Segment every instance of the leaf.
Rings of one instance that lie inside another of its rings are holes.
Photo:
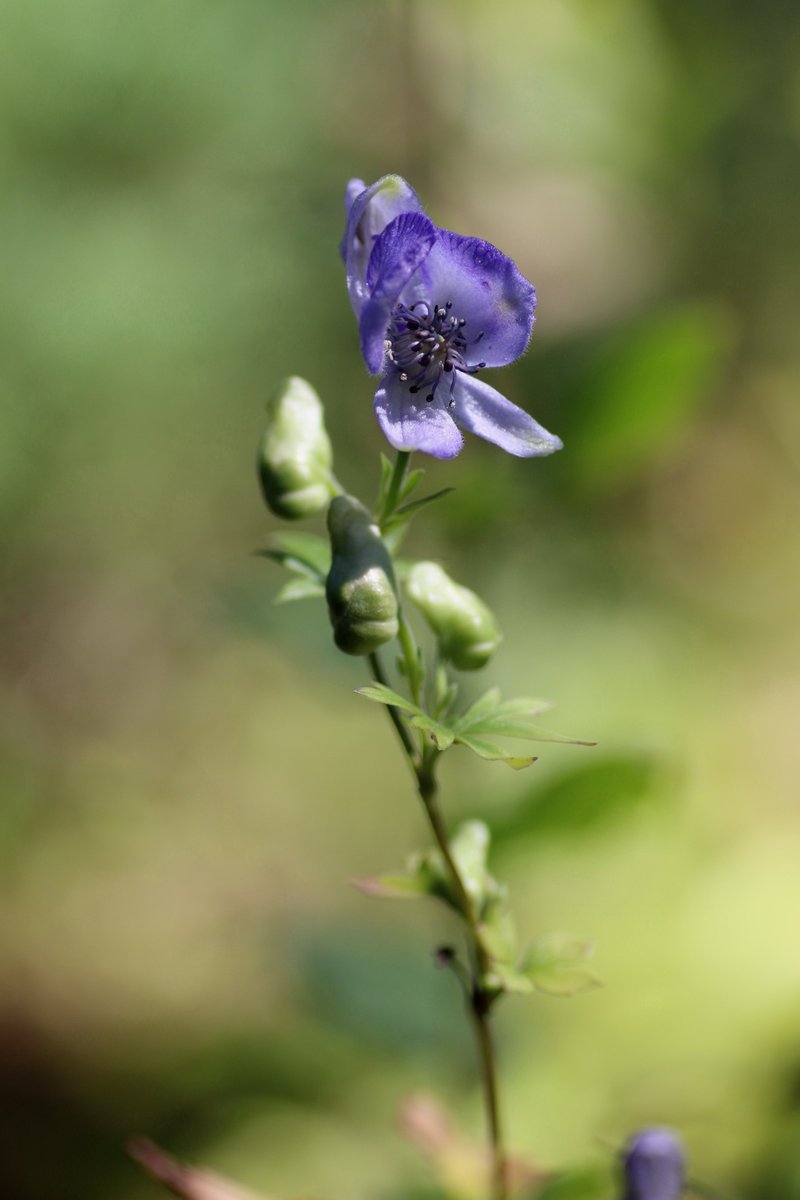
[[[458,730],[467,730],[472,727],[472,724],[496,709],[500,702],[500,688],[493,687],[478,698],[454,723],[454,727]]]
[[[385,521],[382,526],[382,532],[387,533],[399,526],[405,524],[422,508],[453,491],[453,487],[448,487],[405,505],[396,510],[394,514]]]
[[[430,890],[425,881],[419,874],[387,874],[385,875],[356,878],[351,881],[354,886],[365,895],[383,898],[398,898],[402,899],[413,898],[429,894]]]
[[[325,588],[317,579],[304,576],[299,576],[288,581],[280,590],[272,603],[279,604],[309,598],[325,597]]]
[[[306,563],[317,571],[320,575],[326,576],[330,568],[331,551],[328,540],[317,535],[301,532],[288,532],[275,535],[274,540],[278,549]]]
[[[380,478],[378,496],[374,512],[379,513],[383,510],[384,503],[388,492],[388,488],[393,474],[393,464],[384,453],[380,452]]]
[[[415,727],[431,735],[438,749],[443,751],[451,746],[455,736],[452,730],[423,713],[413,717],[410,723]]]
[[[269,559],[300,575],[324,585],[330,566],[330,548],[326,540],[310,534],[296,533],[275,535],[275,547],[256,551],[257,556]]]
[[[514,769],[519,770],[525,768],[537,760],[535,756],[517,756],[509,754],[505,749],[493,743],[474,737],[470,734],[458,734],[455,739],[457,743],[463,745],[482,759],[493,761],[502,761]]]
[[[499,987],[502,991],[514,994],[532,994],[535,990],[534,983],[523,973],[505,963],[493,961],[486,983]]]
[[[375,683],[355,689],[356,693],[374,702],[397,708],[403,711],[423,717],[427,715],[415,704],[390,688],[380,683]]]
[[[565,465],[571,483],[584,494],[588,491],[609,492],[638,478],[654,463],[671,452],[686,430],[691,428],[730,358],[735,333],[729,311],[717,304],[693,302],[639,318],[591,360],[570,405],[577,422],[570,438],[570,458]]]
[[[405,479],[399,494],[399,500],[404,500],[414,491],[421,481],[425,474],[424,468],[416,468],[409,472]]]
[[[557,996],[569,996],[601,986],[603,981],[587,963],[593,952],[593,943],[565,933],[551,933],[543,935],[534,942],[527,955],[523,970],[538,991]]]
[[[523,698],[500,701],[498,689],[491,689],[453,723],[454,729],[459,733],[490,733],[517,738],[592,746],[594,742],[571,738],[543,728],[530,718],[552,707],[551,702],[539,699]]]
[[[536,1193],[536,1200],[607,1200],[615,1191],[616,1179],[611,1177],[611,1172],[603,1166],[579,1168],[554,1176],[545,1183],[544,1188]]]
[[[485,823],[477,820],[470,820],[460,825],[451,839],[450,848],[453,859],[458,869],[466,890],[472,900],[481,909],[491,889],[489,885],[494,883],[487,871],[487,859],[491,833]]]
[[[519,739],[591,747],[597,745],[595,741],[574,738],[551,731],[524,717],[506,717],[499,713],[496,718],[488,719],[470,727],[469,733],[489,733]]]
[[[515,844],[525,836],[589,835],[640,809],[643,805],[656,802],[664,795],[667,772],[664,765],[652,756],[640,753],[635,755],[605,757],[568,770],[524,793],[518,806],[503,818],[499,812],[493,822],[493,834],[496,845]]]
[[[511,968],[516,964],[518,954],[517,935],[513,917],[506,904],[505,888],[496,898],[496,903],[490,906],[478,929],[478,934],[482,947],[494,963],[502,963]],[[500,885],[496,885],[500,893]]]

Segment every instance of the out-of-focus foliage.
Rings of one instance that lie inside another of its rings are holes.
[[[254,465],[266,397],[284,375],[302,373],[322,395],[339,478],[354,494],[376,494],[380,443],[337,254],[345,179],[402,171],[443,226],[495,240],[537,284],[540,308],[530,353],[502,376],[502,390],[565,439],[564,453],[536,463],[514,461],[474,441],[453,464],[427,463],[426,490],[457,489],[415,519],[407,543],[487,598],[505,633],[490,670],[505,694],[553,697],[556,726],[598,739],[598,749],[542,745],[538,762],[518,777],[457,748],[444,772],[447,819],[481,818],[493,829],[492,873],[507,882],[522,945],[556,928],[591,937],[605,988],[572,998],[508,999],[498,1013],[509,1141],[535,1172],[569,1167],[550,1195],[611,1195],[610,1157],[632,1129],[663,1122],[684,1133],[693,1173],[729,1192],[787,1200],[797,1196],[800,1042],[798,739],[800,563],[798,516],[800,25],[795,0],[758,6],[739,0],[340,0],[5,1],[1,25],[0,527],[2,535],[0,1156],[3,1200],[145,1200],[159,1193],[123,1156],[124,1141],[139,1133],[260,1193],[349,1197],[433,1195],[430,1169],[395,1129],[397,1104],[418,1087],[443,1096],[467,1142],[480,1140],[480,1100],[456,983],[429,956],[453,931],[431,904],[377,905],[346,885],[349,878],[392,869],[425,839],[410,787],[380,709],[353,696],[364,666],[335,652],[322,600],[273,607],[280,572],[253,554],[277,527],[261,505]]]

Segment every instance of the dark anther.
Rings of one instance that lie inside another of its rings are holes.
[[[446,372],[451,372],[453,369],[453,365],[451,361],[446,361],[443,366],[443,370]]]
[[[407,329],[411,331],[415,331],[420,328],[419,323],[415,321],[407,321]]]
[[[418,385],[413,385],[409,387],[409,389],[410,393],[415,394],[420,390]]]
[[[432,392],[426,396],[426,402],[430,403],[431,402],[433,401],[434,397],[434,393]]]

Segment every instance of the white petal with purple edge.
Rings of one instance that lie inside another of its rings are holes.
[[[407,385],[401,382],[395,372],[383,378],[375,395],[374,406],[381,429],[392,446],[399,450],[423,452],[440,459],[449,459],[458,454],[463,444],[463,439],[450,413],[444,404],[436,401],[428,403],[421,396],[410,394]]]
[[[481,362],[490,367],[506,365],[520,356],[527,347],[533,327],[536,302],[535,288],[520,272],[514,262],[490,243],[439,229],[436,244],[420,273],[425,281],[431,300],[441,306],[452,300],[452,314],[466,321],[463,332],[468,344],[464,357],[468,365],[474,366]]]
[[[498,446],[506,452],[519,457],[535,457],[548,455],[562,448],[561,440],[541,427],[532,417],[486,383],[463,372],[457,372],[453,395],[454,403],[453,416],[460,427]]]

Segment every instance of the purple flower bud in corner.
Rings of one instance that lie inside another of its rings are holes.
[[[682,1194],[685,1184],[685,1155],[677,1135],[665,1128],[654,1127],[640,1131],[630,1138],[623,1153],[623,1166],[626,1186],[624,1200],[676,1200]]]
[[[453,458],[461,449],[464,429],[520,457],[545,456],[561,448],[561,440],[543,429],[534,419],[477,376],[484,368],[508,365],[524,353],[532,333],[536,304],[535,289],[513,262],[490,243],[439,229],[426,215],[416,194],[403,178],[390,174],[367,188],[361,180],[351,180],[346,193],[347,224],[341,246],[351,303],[358,320],[362,353],[370,373],[381,376],[374,402],[377,418],[387,440],[398,450],[423,452],[441,459]]]

